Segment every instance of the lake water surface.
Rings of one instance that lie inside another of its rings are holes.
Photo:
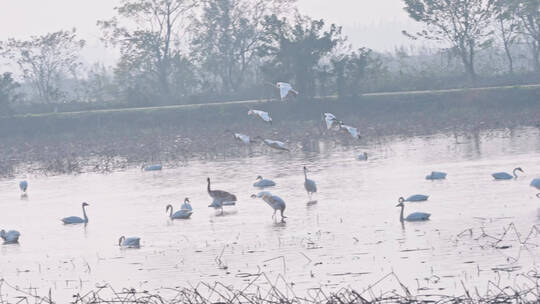
[[[21,232],[20,245],[0,245],[0,276],[12,285],[37,288],[37,293],[45,295],[50,287],[54,300],[69,299],[74,293],[85,292],[105,282],[114,286],[150,290],[218,281],[241,288],[254,278],[249,275],[264,272],[272,279],[282,275],[299,295],[311,288],[322,287],[330,291],[347,286],[361,290],[392,271],[415,293],[463,294],[462,284],[483,291],[490,280],[505,285],[519,284],[520,274],[539,270],[540,236],[534,232],[523,246],[512,229],[498,244],[489,236],[500,237],[512,222],[523,240],[535,225],[540,226],[540,199],[535,197],[537,190],[529,186],[530,180],[540,176],[540,132],[535,127],[514,130],[498,130],[474,134],[441,134],[437,136],[389,139],[384,144],[349,147],[320,148],[321,152],[273,153],[254,157],[203,162],[191,161],[184,166],[153,173],[135,169],[109,174],[90,174],[55,176],[33,176],[0,181],[0,228],[16,229]],[[278,185],[268,190],[287,201],[286,224],[272,220],[272,209],[261,200],[249,198],[251,194],[259,192],[251,186],[258,174],[274,180]],[[428,202],[406,204],[405,214],[420,211],[432,213],[430,222],[400,224],[397,198],[417,193],[430,195]],[[212,178],[213,188],[232,192],[240,199],[235,207],[226,208],[223,217],[207,206],[211,200],[206,192],[206,177]],[[189,197],[195,212],[190,220],[170,221],[164,207],[171,202],[177,210],[185,197]],[[319,191],[314,197],[319,203],[308,206],[302,168],[305,164],[309,169],[309,177],[317,182]],[[89,225],[63,226],[59,218],[72,215],[82,216],[80,204],[88,201]],[[517,180],[493,181],[491,173],[499,171],[511,172],[514,167],[522,167],[525,172]],[[120,235],[142,237],[141,249],[120,249],[117,244]],[[17,183],[22,178],[29,180],[29,199],[21,200]],[[445,181],[426,181],[425,176],[433,170],[444,171],[449,174]],[[396,288],[395,280],[378,284],[382,290]],[[354,160],[364,150],[370,155],[367,162]]]

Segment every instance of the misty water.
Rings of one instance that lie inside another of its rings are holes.
[[[257,273],[264,272],[272,281],[283,276],[297,294],[304,294],[308,289],[320,287],[329,290],[350,287],[361,290],[393,271],[413,293],[463,294],[462,283],[471,288],[485,289],[489,281],[511,286],[519,281],[519,274],[538,271],[540,235],[533,233],[524,245],[520,245],[514,232],[510,232],[497,244],[490,236],[498,237],[513,223],[524,239],[534,226],[540,224],[540,199],[535,197],[537,190],[529,186],[530,180],[540,176],[540,131],[534,127],[511,130],[495,130],[474,134],[441,134],[423,137],[395,137],[374,145],[342,147],[320,143],[319,152],[278,152],[245,158],[210,161],[191,161],[178,168],[165,167],[161,172],[144,172],[136,168],[110,174],[89,174],[53,176],[31,176],[0,181],[0,228],[21,231],[20,245],[0,245],[0,276],[13,286],[37,288],[37,294],[46,294],[50,287],[54,300],[70,298],[72,294],[88,291],[107,282],[115,287],[154,290],[164,287],[195,286],[199,282],[220,282],[240,288],[247,285]],[[278,185],[267,190],[287,201],[286,224],[272,220],[273,210],[260,199],[251,199],[250,195],[259,191],[251,186],[258,175],[274,180]],[[430,195],[428,202],[407,203],[405,213],[419,211],[432,213],[430,221],[400,225],[397,198],[417,193]],[[211,200],[206,191],[206,177],[212,177],[212,188],[230,191],[238,196],[237,206],[226,208],[223,216],[207,207]],[[170,221],[164,207],[170,203],[178,210],[185,196],[190,198],[194,211],[192,219]],[[317,182],[319,191],[314,197],[318,204],[308,205],[302,168],[305,164],[309,169],[308,177]],[[73,215],[82,216],[81,204],[88,201],[88,225],[63,226],[59,218]],[[514,167],[522,167],[525,172],[517,180],[494,181],[490,173],[501,171],[511,172]],[[141,249],[119,249],[117,240],[121,235],[142,237]],[[447,180],[429,181],[424,177],[433,170],[448,172]],[[23,178],[29,181],[28,199],[21,200],[17,182]],[[376,286],[382,290],[398,288],[395,280],[387,280]],[[359,161],[354,158],[364,151],[368,151],[369,161]]]

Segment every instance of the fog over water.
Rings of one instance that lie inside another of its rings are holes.
[[[502,284],[513,284],[518,275],[538,268],[538,233],[532,235],[523,247],[512,232],[496,244],[490,236],[499,237],[512,223],[524,239],[534,225],[540,224],[538,199],[529,184],[540,169],[540,134],[537,128],[523,128],[512,131],[496,130],[483,132],[477,136],[449,136],[442,134],[424,137],[395,138],[382,146],[351,147],[339,151],[322,149],[320,153],[276,154],[219,161],[190,161],[183,166],[154,173],[132,169],[105,175],[92,173],[76,175],[46,176],[27,176],[30,184],[28,198],[21,201],[16,179],[2,180],[0,186],[0,222],[3,228],[16,228],[22,233],[19,245],[0,247],[0,276],[12,284],[35,287],[43,295],[51,287],[55,300],[68,299],[73,293],[86,291],[100,284],[151,290],[167,286],[188,286],[195,283],[220,281],[241,288],[251,280],[250,274],[264,272],[272,278],[282,275],[300,293],[319,286],[333,291],[341,287],[363,288],[392,271],[416,293],[462,294],[461,282],[483,290],[486,281],[499,278]],[[272,209],[261,200],[249,196],[259,191],[251,186],[258,174],[274,180],[278,185],[268,190],[286,200],[286,224],[271,219]],[[395,207],[399,196],[408,196],[417,193],[430,195],[428,202],[407,203],[405,213],[420,211],[433,214],[429,222],[399,224],[399,209]],[[206,206],[211,202],[206,190],[206,177],[212,177],[212,188],[226,190],[236,194],[239,200],[235,207],[227,207],[223,216]],[[189,197],[195,212],[190,220],[170,221],[164,207],[171,202],[177,210],[185,197]],[[308,177],[318,182],[319,191],[314,198],[319,202],[308,207],[302,168],[305,164],[309,169]],[[81,201],[88,201],[88,226],[63,226],[59,219],[71,215],[81,216]],[[494,181],[490,174],[496,171],[510,171],[519,165],[525,172],[516,180]],[[116,245],[120,235],[142,237],[142,248],[123,250]],[[424,176],[434,170],[448,172],[447,181],[427,181]],[[369,161],[357,161],[354,157],[364,151],[368,151]],[[392,280],[379,286],[386,290],[397,287]]]
[[[327,304],[435,302],[538,302],[540,287],[540,35],[540,19],[539,0],[188,0],[0,1],[0,239],[0,304],[28,302],[90,304],[117,302],[127,303],[280,303]],[[189,210],[187,197],[194,212],[189,219],[172,220],[172,210]],[[277,183],[266,194],[252,184],[263,177]],[[121,247],[122,240],[136,242],[140,238],[140,248]],[[447,178],[433,181],[425,177],[436,170]],[[421,202],[404,201],[415,194],[429,198]],[[226,202],[223,212],[210,208]]]

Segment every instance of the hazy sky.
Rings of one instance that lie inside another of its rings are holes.
[[[96,19],[108,19],[114,15],[113,7],[117,4],[116,0],[0,0],[0,40],[4,40],[10,37],[25,38],[31,35],[39,35],[61,29],[76,27],[81,37],[87,40],[89,46],[83,55],[88,61],[101,60],[107,62],[111,62],[116,53],[104,49],[99,41],[100,33],[96,25]],[[401,29],[415,30],[419,26],[409,19],[403,9],[402,0],[299,0],[298,5],[301,12],[316,18],[322,18],[343,26],[346,34],[355,47],[366,46],[379,50],[391,50],[395,45],[410,44],[409,40],[401,34]]]

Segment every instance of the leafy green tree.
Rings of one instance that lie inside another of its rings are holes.
[[[491,45],[493,32],[492,25],[493,16],[494,12],[495,0],[404,0],[405,4],[405,9],[411,18],[425,24],[426,28],[422,31],[413,35],[403,32],[414,39],[419,37],[447,43],[457,52],[467,73],[473,81],[476,77],[475,64],[475,56],[478,51],[486,48]]]
[[[532,54],[535,71],[540,71],[540,0],[508,0],[504,1],[501,1],[500,5],[505,9],[507,14],[511,16],[514,15],[519,18],[520,31],[527,37],[530,39],[532,47]]]
[[[359,97],[368,87],[369,81],[378,78],[385,70],[382,61],[378,57],[374,55],[372,50],[367,48],[361,48],[350,53],[332,58],[331,63],[335,80],[338,97],[341,99],[351,97],[354,99]]]
[[[104,33],[103,40],[120,49],[121,57],[117,69],[117,73],[125,73],[118,77],[127,82],[126,91],[131,90],[135,94],[140,93],[148,96],[147,100],[152,100],[157,96],[162,103],[171,103],[172,96],[171,92],[173,59],[182,57],[180,48],[183,28],[189,15],[195,7],[197,2],[193,0],[121,0],[121,5],[115,8],[117,16],[105,21],[97,21]]]
[[[79,80],[80,91],[78,100],[85,102],[101,103],[102,104],[112,101],[117,96],[114,96],[115,88],[113,81],[113,74],[111,70],[100,63],[96,63],[90,66],[84,79]]]
[[[16,62],[21,70],[24,79],[30,83],[39,99],[44,102],[48,103],[56,101],[65,95],[61,87],[62,78],[75,73],[80,65],[79,58],[79,53],[85,45],[85,41],[77,38],[76,29],[69,31],[63,30],[41,36],[33,36],[28,40],[23,40],[9,39],[4,45],[8,57]]]
[[[20,85],[13,79],[11,73],[6,72],[0,76],[0,117],[10,113],[13,105],[17,100],[20,96],[16,91]]]
[[[317,69],[322,59],[331,54],[344,39],[341,35],[341,27],[332,24],[326,30],[324,20],[314,20],[305,16],[296,15],[292,24],[285,18],[279,19],[276,15],[266,16],[265,25],[267,34],[263,44],[259,49],[261,56],[270,59],[262,68],[264,74],[271,77],[272,81],[285,81],[292,80],[298,90],[303,98],[308,98],[314,95],[316,90],[315,86],[316,82]]]
[[[220,83],[221,91],[228,92],[235,92],[243,85],[248,74],[253,74],[257,51],[263,41],[265,16],[273,13],[278,14],[284,9],[289,8],[295,0],[207,0],[203,5],[201,17],[195,21],[191,29],[195,38],[192,43],[193,54],[204,70],[217,77]]]
[[[520,26],[519,17],[515,13],[508,5],[508,0],[499,0],[496,4],[495,9],[496,29],[496,33],[503,47],[508,63],[508,71],[511,75],[514,71],[513,58],[511,50],[512,50],[512,46],[516,44],[519,40],[520,34]]]

